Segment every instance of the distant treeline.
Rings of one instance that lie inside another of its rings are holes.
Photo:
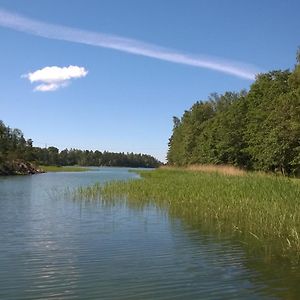
[[[172,118],[174,122],[173,134],[169,140],[168,163],[174,165],[203,164],[229,164],[251,170],[259,170],[275,172],[280,171],[286,175],[300,174],[300,53],[298,49],[297,58],[297,63],[293,71],[285,70],[280,70],[258,75],[255,82],[251,86],[249,92],[243,91],[238,93],[227,92],[222,95],[212,94],[208,100],[196,102],[180,119],[176,117]]]
[[[113,166],[136,167],[158,167],[161,163],[153,157],[145,154],[123,153],[104,152],[96,151],[72,149],[60,151],[55,147],[42,148],[38,147],[33,147],[33,141],[30,139],[26,140],[23,135],[22,131],[18,129],[14,129],[10,128],[0,121],[0,167],[12,161],[20,160],[32,162],[38,165],[45,165],[68,166],[74,165],[87,166]]]

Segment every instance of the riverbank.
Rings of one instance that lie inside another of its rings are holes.
[[[105,185],[97,185],[79,190],[79,196],[91,199],[114,199],[125,198],[130,204],[142,206],[154,203],[159,208],[166,209],[172,216],[176,217],[193,226],[197,226],[212,232],[220,232],[232,235],[254,252],[263,253],[266,259],[282,258],[296,264],[300,264],[300,185],[298,181],[283,177],[250,173],[243,174],[243,176],[225,175],[214,172],[206,172],[177,169],[160,169],[152,171],[140,171],[142,180],[135,180],[124,182],[112,182]]]
[[[13,161],[1,163],[0,166],[0,176],[17,175],[29,175],[43,173],[45,172],[42,168],[38,167],[32,163],[21,160],[13,160]]]
[[[2,163],[0,166],[0,176],[21,175],[30,175],[43,173],[48,172],[83,172],[88,171],[91,169],[86,167],[72,166],[37,166],[32,163],[20,160],[14,160],[14,161]]]
[[[46,172],[82,172],[89,171],[90,169],[90,168],[75,166],[40,166],[40,168]]]

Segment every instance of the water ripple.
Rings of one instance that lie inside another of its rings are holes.
[[[278,271],[275,266],[267,266],[258,258],[249,257],[242,247],[230,238],[213,236],[188,227],[179,220],[170,218],[166,212],[160,212],[154,207],[148,206],[143,210],[116,204],[112,206],[107,205],[82,204],[70,201],[50,192],[52,188],[56,191],[67,185],[71,188],[84,184],[91,184],[96,181],[107,180],[107,176],[124,179],[132,174],[116,169],[112,172],[95,172],[80,174],[46,174],[38,176],[5,179],[0,181],[0,299],[168,299],[256,299],[293,298],[300,292],[298,287],[299,273],[296,268],[292,273],[283,269]],[[274,275],[277,270],[280,275]]]

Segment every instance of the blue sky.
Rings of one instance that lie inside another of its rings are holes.
[[[61,149],[68,148],[149,153],[164,161],[166,155],[168,139],[172,131],[172,116],[179,116],[197,100],[206,100],[210,93],[248,89],[253,81],[241,75],[241,71],[249,74],[276,69],[294,68],[296,49],[300,44],[300,2],[296,0],[274,1],[242,1],[158,0],[96,1],[30,0],[24,1],[0,0],[0,30],[1,44],[0,117],[8,126],[20,128],[28,138],[32,138],[37,146],[53,145]],[[86,45],[80,41],[70,42],[67,34],[60,30],[56,35],[65,35],[65,39],[48,38],[27,33],[24,27],[31,19],[42,22],[48,26],[57,25],[84,30],[87,34],[96,33],[96,44],[101,34],[129,39],[130,47],[139,47],[138,51],[153,50],[160,59],[124,52],[124,40],[121,51],[95,45]],[[69,84],[48,92],[33,91],[41,82],[30,82],[28,74],[50,66],[67,67],[71,65],[82,67],[88,73],[80,78],[68,80]],[[6,23],[15,20],[16,13],[26,18],[25,24],[17,25],[23,28],[8,28]],[[204,60],[219,66],[213,69],[190,65],[191,58],[201,65]],[[176,63],[183,58],[162,59],[170,50],[172,54],[184,55],[184,63]],[[5,21],[1,11],[7,13]],[[227,71],[221,70],[225,66]]]

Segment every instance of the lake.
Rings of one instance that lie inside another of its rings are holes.
[[[72,200],[68,195],[78,187],[115,180],[138,179],[138,175],[125,168],[94,168],[90,171],[74,173],[50,173],[28,176],[0,177],[0,299],[239,299],[297,299],[300,294],[299,282],[300,278],[299,270],[282,264],[268,264],[259,257],[252,256],[241,244],[229,237],[204,233],[199,229],[171,216],[167,212],[150,205],[142,208],[130,206],[124,201],[111,202],[89,201]]]

